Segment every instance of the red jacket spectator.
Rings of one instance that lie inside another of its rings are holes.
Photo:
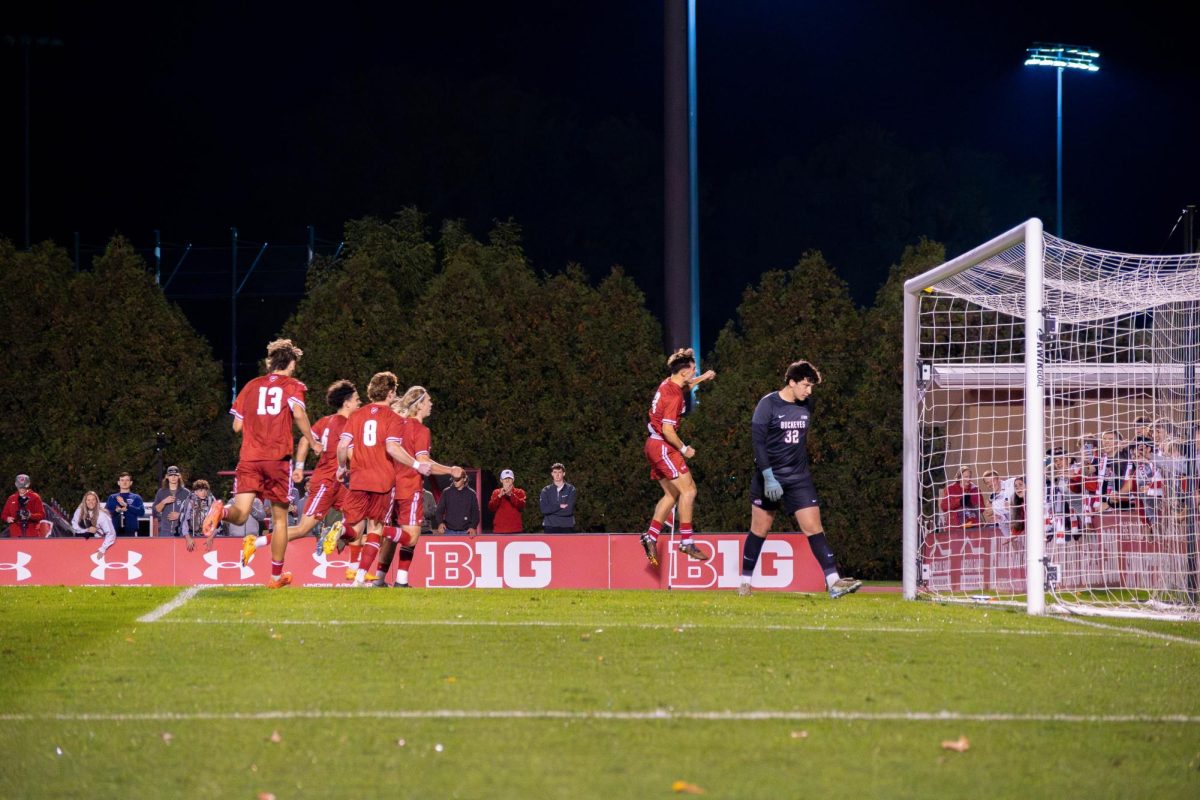
[[[964,467],[959,470],[957,479],[946,487],[940,501],[941,511],[949,512],[948,525],[958,527],[978,525],[980,521],[980,514],[983,507],[982,498],[977,486],[971,481],[972,475],[970,467]]]
[[[42,536],[40,523],[46,518],[45,508],[40,496],[29,488],[31,484],[29,476],[23,474],[17,476],[15,485],[18,491],[9,497],[0,516],[8,526],[10,536],[32,538]]]
[[[493,526],[493,533],[523,533],[523,523],[522,512],[526,504],[526,495],[525,491],[514,486],[514,475],[512,470],[506,469],[501,472],[502,487],[494,490],[489,501],[489,509],[494,513]]]

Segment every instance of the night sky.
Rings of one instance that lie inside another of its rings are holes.
[[[303,281],[303,249],[306,225],[315,225],[322,252],[333,252],[346,219],[418,205],[433,221],[461,217],[481,237],[493,219],[512,217],[523,225],[533,266],[550,272],[578,260],[595,277],[620,262],[648,294],[652,311],[662,312],[662,6],[659,2],[435,3],[286,5],[207,3],[186,7],[48,4],[6,13],[0,35],[56,36],[63,45],[32,50],[32,235],[71,247],[78,231],[85,254],[119,231],[147,249],[161,229],[168,273],[188,241],[198,245],[168,289],[222,356],[228,337],[216,308],[229,283],[228,252],[199,248],[228,246],[231,225],[241,230],[244,270],[264,240],[274,245],[247,292],[250,358],[294,306]],[[953,254],[1036,214],[1054,231],[1054,73],[1022,66],[1025,47],[1038,40],[1090,45],[1102,53],[1100,73],[1065,75],[1066,237],[1092,246],[1136,252],[1178,252],[1185,246],[1179,231],[1168,236],[1184,204],[1200,202],[1195,146],[1200,69],[1194,56],[1194,29],[1164,8],[1142,2],[1112,14],[1093,4],[835,3],[700,0],[698,18],[702,297],[706,350],[743,289],[765,269],[788,267],[810,247],[823,251],[866,305],[903,247],[923,234],[944,240]],[[23,241],[21,48],[0,47],[0,86],[4,99],[0,235]]]

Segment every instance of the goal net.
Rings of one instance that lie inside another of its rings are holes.
[[[1087,248],[1047,235],[1036,218],[954,260],[905,283],[904,588],[906,597],[1025,605],[1030,613],[1056,612],[1200,619],[1197,583],[1197,452],[1200,448],[1195,367],[1200,360],[1200,255],[1146,257]]]

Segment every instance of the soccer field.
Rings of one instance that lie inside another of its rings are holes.
[[[415,797],[668,797],[688,788],[713,797],[1200,797],[1200,625],[1034,618],[1014,610],[907,603],[895,595],[862,594],[835,601],[816,595],[717,592],[206,589],[25,588],[0,590],[0,660],[6,690],[0,703],[0,797]],[[970,744],[963,753],[941,747],[962,737]]]

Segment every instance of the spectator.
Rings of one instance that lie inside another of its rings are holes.
[[[1045,476],[1045,513],[1050,525],[1046,532],[1047,542],[1054,536],[1060,539],[1068,538],[1079,542],[1081,535],[1082,494],[1072,489],[1073,480],[1078,470],[1078,465],[1071,462],[1070,458],[1063,449],[1058,447],[1046,450],[1047,462]]]
[[[982,477],[989,492],[989,502],[984,508],[984,520],[989,523],[997,525],[1004,536],[1011,536],[1011,508],[1014,491],[1015,478],[1002,479],[995,470],[987,470]]]
[[[118,478],[118,492],[109,496],[105,505],[114,522],[114,526],[118,535],[127,535],[136,536],[139,529],[139,519],[145,513],[144,502],[140,495],[132,491],[132,475],[127,471],[121,473]]]
[[[173,465],[167,468],[162,485],[156,494],[153,505],[157,526],[157,535],[161,537],[181,536],[181,508],[191,492],[184,486],[182,475],[178,467]]]
[[[192,490],[180,509],[181,517],[180,533],[185,537],[187,548],[190,552],[194,547],[194,536],[203,535],[203,522],[213,504],[209,483],[202,479],[197,479],[193,484]],[[211,549],[211,538],[206,540],[206,549]]]
[[[501,472],[501,487],[494,490],[489,501],[489,509],[494,513],[493,532],[498,534],[523,533],[522,513],[527,501],[525,490],[514,487],[515,477],[512,469],[506,469]]]
[[[103,541],[97,553],[102,558],[115,541],[116,533],[111,517],[106,509],[100,503],[97,492],[88,490],[85,494],[73,515],[71,522],[72,528],[76,534],[89,538],[96,536],[104,536]]]
[[[1019,476],[1013,479],[1013,498],[1011,508],[1011,527],[1013,535],[1023,535],[1025,531],[1025,511],[1026,489],[1024,478]]]
[[[3,510],[3,519],[8,528],[8,535],[12,537],[24,537],[33,538],[39,536],[39,523],[46,518],[45,508],[42,500],[38,494],[30,489],[31,481],[29,475],[21,474],[16,476],[15,483],[16,492],[9,496]]]
[[[543,488],[540,494],[539,503],[540,510],[543,515],[543,530],[547,533],[575,533],[574,513],[577,497],[576,487],[565,481],[565,466],[561,463],[554,463],[551,468],[552,483]]]
[[[1137,506],[1148,533],[1153,534],[1162,510],[1164,499],[1164,481],[1162,475],[1154,461],[1154,444],[1151,438],[1144,436],[1137,436],[1134,440],[1131,450],[1131,459],[1128,464],[1122,491],[1135,498]]]
[[[467,475],[463,473],[453,479],[451,486],[443,491],[437,505],[437,513],[438,533],[466,534],[473,537],[477,534],[479,523],[479,505],[477,493],[467,485]]]
[[[947,486],[941,500],[941,509],[949,513],[948,524],[952,527],[970,527],[980,524],[980,512],[983,506],[981,493],[978,488],[972,481],[972,471],[970,467],[964,466],[959,469],[955,481]]]
[[[421,527],[422,531],[422,535],[431,534],[436,525],[437,513],[437,502],[429,489],[423,489],[423,513]]]
[[[1100,440],[1100,448],[1097,457],[1096,473],[1099,484],[1099,494],[1102,501],[1099,510],[1106,511],[1112,508],[1127,508],[1130,504],[1129,498],[1122,493],[1123,479],[1127,468],[1125,464],[1126,456],[1123,439],[1116,430],[1102,433]]]

